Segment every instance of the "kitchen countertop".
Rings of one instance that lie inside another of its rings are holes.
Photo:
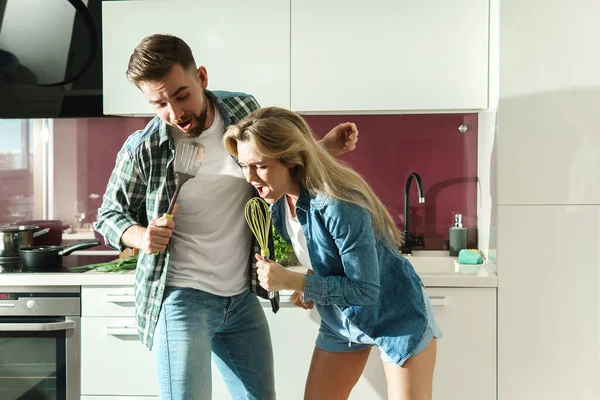
[[[446,273],[426,273],[420,274],[423,284],[427,287],[490,287],[495,288],[498,286],[497,281],[497,277],[494,265],[485,264],[478,267],[476,272],[468,274],[458,273],[460,272]]]
[[[105,273],[93,271],[73,272],[5,273],[0,273],[0,286],[125,286],[134,284],[135,271],[127,271],[116,273]],[[421,273],[416,269],[426,287],[497,287],[497,278],[494,264],[484,264],[477,267],[475,271],[468,273],[453,272]],[[106,255],[84,255],[84,252],[77,252],[63,258],[65,267],[110,261],[117,258],[114,254]]]
[[[0,287],[5,286],[112,286],[133,285],[135,277],[135,270],[126,271],[114,273],[105,273],[92,270],[89,271],[52,272],[35,272],[31,273],[23,272],[8,272],[0,273]],[[63,256],[63,266],[62,271],[64,271],[71,267],[81,266],[112,261],[118,258],[118,252],[108,251],[101,252],[95,251],[77,251],[68,256]]]

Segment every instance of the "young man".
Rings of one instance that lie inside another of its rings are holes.
[[[249,271],[252,267],[254,240],[244,218],[244,205],[256,190],[246,182],[240,168],[224,149],[221,140],[226,128],[260,107],[251,94],[207,91],[208,77],[205,67],[197,68],[190,47],[179,38],[167,35],[152,35],[142,40],[130,58],[127,75],[153,106],[157,115],[144,129],[131,135],[120,150],[94,228],[104,236],[107,244],[115,248],[131,247],[140,249],[135,288],[137,325],[142,343],[150,349],[156,344],[159,387],[161,398],[189,400],[211,398],[211,351],[233,399],[275,399],[272,347],[267,322],[257,297],[249,291]],[[175,145],[183,138],[192,138],[206,146],[204,161],[196,177],[184,185],[178,198],[174,220],[163,217],[175,188],[173,166]],[[355,148],[358,132],[354,123],[337,125],[323,140],[323,145],[336,155]]]

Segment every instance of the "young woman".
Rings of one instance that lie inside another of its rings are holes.
[[[305,275],[287,270],[275,262],[258,260],[260,284],[267,290],[295,289],[295,304],[309,308],[313,301],[322,318],[305,390],[305,399],[347,399],[363,370],[372,346],[377,346],[381,352],[390,399],[422,400],[431,399],[433,374],[436,355],[436,339],[441,337],[422,283],[409,261],[397,252],[403,241],[391,217],[367,183],[354,171],[335,160],[315,140],[309,127],[299,115],[284,109],[271,107],[258,110],[228,129],[224,137],[224,144],[228,152],[238,158],[246,179],[257,188],[261,197],[270,203],[273,223],[284,239],[292,244],[300,263],[314,272]]]

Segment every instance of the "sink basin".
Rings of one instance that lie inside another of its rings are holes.
[[[459,272],[459,265],[456,257],[444,256],[411,255],[406,257],[411,263],[417,274],[453,274]]]

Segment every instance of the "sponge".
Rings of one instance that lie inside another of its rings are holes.
[[[458,264],[468,264],[472,265],[483,264],[483,258],[478,250],[470,249],[464,249],[459,251],[458,258]]]

